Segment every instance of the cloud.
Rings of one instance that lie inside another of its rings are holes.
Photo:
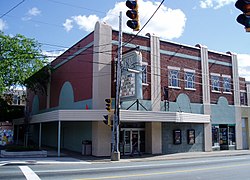
[[[162,38],[167,39],[171,39],[180,37],[183,33],[186,22],[186,17],[184,13],[179,9],[174,9],[168,8],[163,5],[161,7],[150,21],[140,33],[144,35],[147,33],[153,33]],[[118,29],[119,23],[118,25],[119,19],[119,13],[121,10],[123,15],[122,21],[122,25],[123,31],[128,32],[133,32],[133,30],[126,26],[126,22],[128,19],[126,15],[127,8],[124,2],[119,2],[115,4],[114,8],[108,11],[105,17],[101,18],[95,15],[91,15],[87,16],[83,15],[73,16],[69,19],[71,20],[81,29],[88,32],[93,31],[95,23],[99,20],[105,22],[110,25],[115,29]],[[146,0],[138,0],[139,7],[139,11],[141,27],[146,23],[153,13],[157,8],[161,2],[153,2]]]
[[[36,16],[41,14],[41,11],[36,7],[32,7],[34,8],[29,9],[27,13],[26,12],[26,16],[22,17],[22,19],[23,21],[27,21],[31,19],[32,19],[32,17]]]
[[[69,32],[73,27],[72,22],[73,24],[73,20],[69,19],[66,19],[65,23],[63,23],[63,25],[66,31]]]
[[[3,30],[8,28],[8,27],[5,21],[1,19],[0,20],[0,31],[4,31]]]
[[[247,81],[250,81],[250,54],[238,54],[237,56],[238,60],[238,64],[239,72],[240,77],[242,77],[246,78]]]
[[[40,14],[41,14],[41,12],[38,8],[34,7],[28,10],[28,15],[32,16],[36,16]]]
[[[44,51],[43,49],[42,54],[46,56],[49,61],[50,62],[51,62],[63,53],[68,49],[63,49],[65,50],[53,51]]]
[[[99,19],[100,18],[95,15],[85,16],[77,15],[79,16],[73,16],[72,18],[76,23],[79,27],[79,29],[83,29],[83,30],[88,32],[92,31],[97,20],[98,21]]]
[[[226,5],[228,5],[232,3],[235,3],[235,0],[203,0],[201,1],[200,2],[200,7],[203,8],[209,8],[218,9]]]

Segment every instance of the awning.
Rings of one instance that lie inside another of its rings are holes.
[[[191,113],[175,112],[153,111],[145,111],[125,110],[120,110],[120,118],[121,122],[167,122],[190,123],[210,123],[210,115],[198,114]],[[47,122],[60,121],[104,121],[103,115],[107,115],[109,113],[105,110],[55,110],[53,111],[47,112],[31,116],[30,124],[37,123]],[[23,124],[23,119],[12,120],[14,124]]]

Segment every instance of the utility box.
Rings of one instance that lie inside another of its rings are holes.
[[[92,155],[92,142],[88,140],[84,140],[83,142],[82,140],[82,155]]]

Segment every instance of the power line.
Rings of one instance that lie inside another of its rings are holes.
[[[0,16],[1,19],[3,17],[12,11],[24,2],[26,0],[23,0],[9,10],[7,12]]]

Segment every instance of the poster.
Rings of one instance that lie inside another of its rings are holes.
[[[181,130],[174,130],[173,133],[173,138],[174,142],[172,143],[177,144],[181,144]]]
[[[190,144],[194,144],[195,142],[195,130],[193,129],[191,129],[187,131],[187,143]]]
[[[13,125],[10,123],[6,123],[2,122],[1,124],[0,122],[0,145],[4,146],[10,144],[14,143],[13,142],[13,133],[14,135],[13,129]]]

